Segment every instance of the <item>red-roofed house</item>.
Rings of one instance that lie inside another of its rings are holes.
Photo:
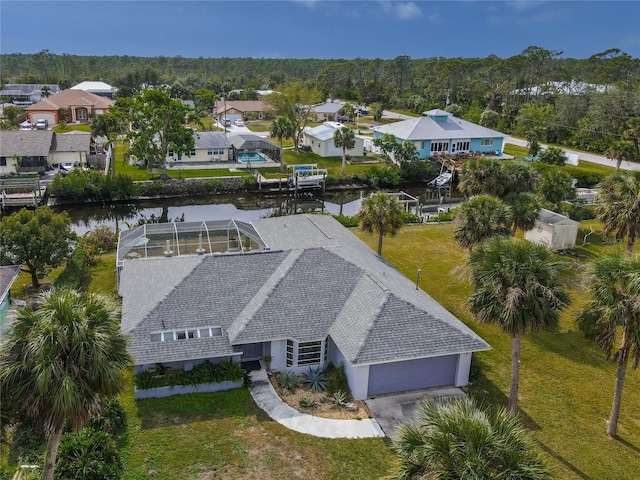
[[[35,123],[37,120],[44,119],[48,121],[51,126],[59,123],[59,110],[63,108],[68,109],[69,113],[69,123],[89,123],[91,116],[104,114],[115,102],[111,100],[79,89],[68,89],[45,99],[27,108],[30,123]]]

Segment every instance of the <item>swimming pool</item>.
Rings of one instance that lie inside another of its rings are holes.
[[[262,163],[266,162],[266,158],[262,154],[258,152],[247,152],[239,151],[238,154],[238,161],[241,163]]]

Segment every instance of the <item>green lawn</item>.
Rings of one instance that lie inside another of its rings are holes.
[[[321,157],[312,152],[295,152],[295,150],[284,150],[284,159],[287,164],[317,164],[318,168],[327,169],[330,176],[339,177],[341,169],[342,157]],[[362,175],[375,164],[353,164],[355,165],[346,164],[346,176]],[[384,166],[384,163],[381,163],[377,166]]]
[[[68,133],[74,131],[91,132],[91,128],[89,124],[68,124],[64,129],[58,124],[51,129],[57,133]]]
[[[573,304],[563,317],[559,333],[542,333],[526,336],[522,341],[519,404],[525,424],[532,432],[555,469],[556,479],[635,479],[640,469],[640,399],[640,371],[628,370],[623,398],[619,430],[620,440],[607,439],[605,423],[610,413],[616,369],[614,364],[606,361],[603,352],[577,332],[571,317],[586,300],[585,292],[577,285],[585,259],[607,248],[618,248],[604,243],[598,231],[587,238],[592,245],[576,249],[576,256],[568,256],[567,261],[572,263],[575,277],[571,280]],[[468,253],[453,242],[453,224],[404,227],[397,237],[384,239],[383,256],[409,278],[415,279],[417,268],[422,268],[420,286],[492,345],[493,349],[478,355],[484,376],[470,389],[473,395],[491,403],[506,406],[510,376],[510,339],[493,326],[479,324],[472,319],[465,302],[472,289],[463,272]],[[377,244],[376,236],[354,232],[374,249]],[[596,230],[600,228],[598,222],[584,223],[586,233],[592,224]],[[579,234],[578,244],[582,243],[583,234]],[[640,254],[640,244],[634,250]]]

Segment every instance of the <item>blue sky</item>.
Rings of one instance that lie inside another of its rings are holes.
[[[622,1],[482,1],[478,0],[440,1],[337,1],[325,0],[253,1],[193,1],[189,0],[141,1],[62,1],[0,0],[0,52],[5,53],[34,53],[47,48],[55,54],[209,57],[300,58],[393,58],[399,55],[408,55],[413,58],[446,57],[484,57],[492,54],[505,58],[519,53],[531,45],[564,52],[563,57],[584,58],[611,48],[618,48],[635,57],[640,57],[640,0]]]

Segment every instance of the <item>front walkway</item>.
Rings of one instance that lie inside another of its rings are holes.
[[[302,413],[283,402],[277,394],[267,376],[267,372],[263,369],[251,372],[252,381],[249,388],[252,396],[257,405],[262,409],[274,420],[292,430],[322,438],[350,438],[385,437],[384,433],[375,419],[349,420],[340,420],[328,419]]]

